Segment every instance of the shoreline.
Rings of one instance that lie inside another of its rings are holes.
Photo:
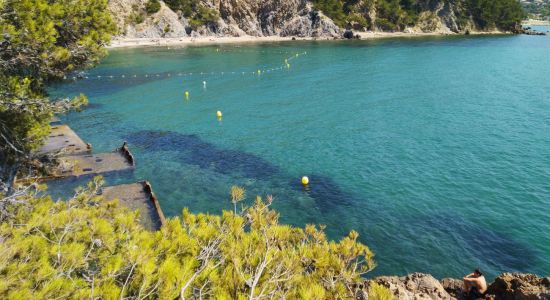
[[[347,40],[343,38],[325,37],[293,37],[271,36],[255,37],[257,36],[241,36],[237,37],[227,36],[222,37],[208,36],[193,38],[195,37],[157,38],[139,38],[117,37],[113,38],[111,42],[106,48],[110,49],[121,48],[144,47],[175,46],[203,45],[226,44],[241,44],[252,43],[275,42],[306,41],[324,41]],[[356,32],[355,34],[359,36],[361,40],[371,40],[391,38],[408,38],[431,37],[462,36],[465,34],[432,32],[428,33],[384,32]],[[484,35],[510,35],[511,33],[496,31],[488,32],[473,32],[469,34],[473,36]]]
[[[523,26],[550,26],[550,21],[539,20],[535,20],[531,19],[523,22],[522,23]]]
[[[366,280],[362,286],[369,286],[371,282],[379,284],[388,288],[397,299],[439,299],[458,300],[467,299],[463,294],[463,280],[455,278],[444,278],[440,280],[436,279],[432,275],[424,273],[413,273],[403,276],[381,276]],[[487,289],[482,299],[514,299],[518,300],[547,299],[550,294],[550,277],[540,277],[534,274],[524,273],[514,273],[506,272],[499,275],[491,281],[487,281]]]

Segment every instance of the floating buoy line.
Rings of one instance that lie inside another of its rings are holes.
[[[289,70],[291,66],[289,62],[300,57],[307,54],[305,51],[300,53],[290,52],[283,52],[287,54],[293,54],[283,59],[283,64],[276,67],[266,68],[260,68],[253,71],[222,71],[216,72],[212,71],[208,72],[170,72],[146,74],[121,74],[113,75],[115,74],[92,75],[81,73],[77,75],[66,77],[63,78],[68,81],[72,81],[93,79],[97,80],[106,79],[145,79],[143,78],[158,79],[172,77],[176,77],[199,76],[203,79],[207,76],[220,75],[220,76],[229,75],[240,75],[238,76],[252,75],[258,77],[277,71]],[[186,88],[183,92],[184,99],[188,101],[191,97],[190,91]],[[248,52],[245,50],[221,50],[221,52]],[[222,117],[222,112],[218,110],[216,113],[217,120],[221,121]],[[206,90],[207,84],[206,80],[202,80],[202,84],[202,88]],[[308,177],[302,178],[302,182],[305,186],[304,180],[308,180]],[[215,51],[220,52],[219,48]],[[264,51],[265,53],[269,53],[268,51]],[[283,53],[282,51],[276,53]]]
[[[287,51],[267,50],[261,50],[241,49],[224,49],[218,48],[217,47],[216,52],[221,53],[252,53],[271,54],[293,54],[296,52],[291,51]]]
[[[197,72],[166,72],[147,74],[110,74],[90,75],[85,73],[81,73],[70,76],[66,76],[62,79],[69,81],[73,81],[89,79],[99,80],[120,79],[130,79],[145,78],[156,79],[172,77],[186,77],[197,76],[201,77],[214,76],[219,76],[240,75],[238,76],[252,75],[259,76],[275,72],[289,70],[291,67],[290,61],[308,53],[306,52],[302,52],[300,53],[294,53],[290,56],[284,59],[284,63],[278,66],[269,68],[260,68],[253,71],[215,71],[203,72],[205,71]],[[236,51],[234,50],[227,50],[227,52]],[[206,87],[205,81],[202,87]]]
[[[253,71],[240,71],[196,72],[170,72],[146,74],[123,74],[111,75],[107,74],[99,75],[89,75],[84,73],[80,73],[77,75],[65,77],[62,79],[69,81],[73,81],[89,79],[94,79],[98,80],[103,79],[126,79],[147,78],[156,79],[172,77],[179,77],[198,76],[203,77],[215,75],[238,75],[242,76],[246,75],[263,76],[263,75],[278,71],[289,70],[291,66],[290,61],[299,57],[307,54],[307,52],[295,53],[294,52],[252,51],[236,49],[226,50],[228,49],[221,50],[217,47],[216,52],[243,52],[268,53],[291,54],[292,55],[284,59],[283,64],[276,67],[268,68],[260,68]],[[301,177],[301,183],[304,188],[308,187],[310,182],[309,178],[306,176]],[[223,116],[222,111],[218,110],[216,113],[216,117],[219,122],[221,122]],[[190,98],[190,94],[189,90],[184,90],[184,99],[189,100]],[[207,81],[202,80],[202,85],[203,89],[206,89]]]

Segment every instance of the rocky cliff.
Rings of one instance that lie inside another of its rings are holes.
[[[181,12],[175,12],[161,1],[161,7],[159,11],[152,14],[146,14],[144,8],[147,0],[110,0],[109,7],[118,26],[121,35],[128,37],[143,38],[215,36],[271,36],[275,35],[282,36],[315,37],[341,37],[341,29],[329,18],[319,11],[314,10],[312,4],[305,0],[268,0],[264,1],[250,0],[201,0],[202,5],[218,12],[219,17],[217,21],[194,28],[190,23],[189,19],[183,16]]]
[[[286,36],[309,37],[341,37],[346,29],[336,25],[334,21],[325,15],[322,11],[315,9],[313,3],[307,0],[197,0],[201,8],[209,9],[217,14],[217,20],[200,25],[192,24],[191,19],[179,10],[172,10],[164,2],[160,1],[160,10],[153,13],[147,13],[145,8],[148,0],[109,0],[109,8],[118,26],[120,35],[131,38],[191,37],[206,36]],[[473,32],[478,30],[472,20],[463,17],[463,9],[458,1],[426,1],[422,8],[414,25],[397,27],[397,31],[416,33],[425,32],[448,34]],[[357,1],[352,8],[364,23],[350,22],[345,26],[356,31],[382,31],[384,22],[375,6],[376,1],[366,0]]]
[[[364,289],[370,285],[371,280],[390,289],[396,298],[401,300],[435,300],[439,299],[450,300],[458,300],[465,299],[462,293],[462,280],[447,278],[439,281],[430,275],[419,273],[415,273],[404,277],[386,276],[379,277],[366,281],[361,287]],[[541,278],[535,275],[518,273],[504,273],[499,276],[489,285],[485,299],[500,300],[550,300],[550,277]],[[360,291],[359,295],[367,294]]]

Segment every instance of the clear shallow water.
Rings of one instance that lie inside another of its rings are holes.
[[[72,113],[62,118],[86,141],[92,143],[96,152],[110,151],[127,139],[137,160],[137,169],[132,173],[110,175],[106,180],[111,184],[147,179],[152,183],[166,215],[175,217],[186,206],[193,211],[217,213],[231,207],[228,196],[230,186],[236,184],[246,186],[249,204],[255,195],[273,194],[283,222],[299,225],[310,223],[327,224],[330,237],[337,238],[352,229],[359,231],[362,240],[376,252],[378,266],[373,274],[403,274],[414,271],[429,272],[438,277],[460,276],[479,265],[492,276],[503,271],[522,271],[548,275],[550,261],[550,37],[509,36],[339,42],[304,42],[273,44],[230,45],[194,48],[152,48],[113,50],[100,66],[88,72],[90,78],[53,87],[52,94],[65,96],[84,92],[90,99],[91,106],[82,113]],[[66,181],[49,184],[57,196],[81,181]],[[308,52],[290,61],[290,70],[277,70],[258,76],[253,72],[284,66],[284,58]],[[302,174],[310,177],[310,186],[306,191],[298,184]],[[219,123],[214,115],[217,110],[224,112],[223,120]],[[190,91],[190,100],[184,98],[184,90]]]

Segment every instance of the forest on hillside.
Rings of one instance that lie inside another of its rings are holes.
[[[549,20],[550,22],[550,0],[522,0],[521,3],[530,19]]]
[[[497,28],[503,30],[513,30],[525,16],[524,10],[517,0],[364,0],[313,0],[316,7],[334,20],[338,25],[342,26],[349,22],[357,22],[368,28],[372,26],[372,20],[368,16],[370,11],[376,11],[376,20],[377,26],[384,30],[402,30],[408,26],[413,26],[418,23],[421,12],[434,11],[448,4],[455,8],[459,24],[471,19],[479,29],[490,29]]]
[[[358,27],[370,30],[401,31],[408,27],[413,27],[423,21],[422,17],[426,12],[430,16],[449,16],[455,19],[459,27],[463,29],[469,24],[480,30],[491,30],[498,29],[506,31],[514,31],[526,15],[522,5],[516,0],[310,0],[316,9],[321,11],[333,20],[335,24],[342,28],[349,24],[354,24]],[[164,3],[171,9],[188,19],[191,26],[195,29],[203,25],[214,24],[223,16],[217,8],[212,8],[208,3],[198,0],[165,0]],[[150,15],[160,10],[159,0],[148,0],[144,11]],[[144,21],[143,14],[138,20]]]

